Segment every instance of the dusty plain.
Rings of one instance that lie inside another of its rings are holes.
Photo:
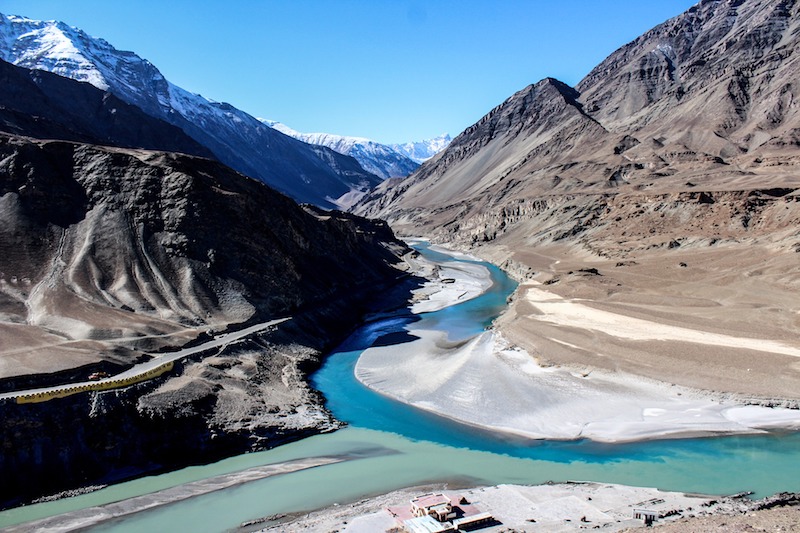
[[[559,246],[514,253],[512,260],[531,269],[529,280],[522,283],[509,311],[496,324],[510,341],[521,346],[543,363],[626,372],[683,386],[738,395],[785,405],[795,405],[800,397],[800,309],[800,258],[795,254],[771,253],[767,246],[733,246],[698,248],[637,255],[632,261],[581,255]],[[564,318],[566,305],[579,306],[584,312]],[[547,302],[543,291],[562,299]]]
[[[661,491],[655,489],[598,483],[563,483],[532,486],[504,485],[455,490],[439,485],[409,488],[350,504],[338,505],[306,514],[260,530],[266,532],[337,531],[341,533],[370,533],[382,531],[402,531],[399,524],[386,509],[409,504],[411,499],[421,494],[432,492],[460,495],[483,511],[493,513],[496,524],[477,530],[485,533],[514,532],[568,532],[581,530],[610,532],[640,530],[644,527],[643,521],[633,518],[633,509],[655,510],[661,517],[655,521],[656,529],[672,532],[733,531],[797,531],[800,526],[800,510],[794,497],[752,501],[744,497],[718,497]],[[757,528],[746,529],[749,523],[758,524]],[[771,505],[777,506],[767,510],[760,510]]]

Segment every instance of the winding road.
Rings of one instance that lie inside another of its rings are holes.
[[[147,354],[153,356],[152,360],[135,365],[131,368],[119,374],[110,377],[97,380],[90,380],[47,387],[22,390],[0,393],[0,400],[11,399],[33,401],[46,401],[50,399],[91,390],[107,390],[126,386],[156,377],[171,369],[174,362],[181,359],[208,350],[225,346],[259,332],[278,325],[291,319],[291,317],[286,317],[254,325],[235,332],[225,333],[216,336],[212,339],[199,345],[164,354]]]

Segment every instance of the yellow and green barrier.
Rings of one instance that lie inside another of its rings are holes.
[[[16,397],[16,403],[20,404],[27,403],[37,403],[52,400],[50,399],[61,398],[84,392],[93,391],[102,391],[125,387],[157,377],[173,369],[174,361],[169,361],[158,366],[142,374],[125,378],[105,380],[93,383],[86,383],[79,385],[69,387],[59,388],[53,390],[27,394],[22,394]]]

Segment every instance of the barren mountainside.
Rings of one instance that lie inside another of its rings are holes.
[[[452,141],[451,145],[405,181],[383,183],[355,208],[356,212],[389,218],[400,228],[424,229],[441,239],[462,243],[492,239],[513,227],[513,212],[526,211],[529,203],[560,204],[576,196],[586,197],[575,202],[604,212],[607,198],[627,196],[644,201],[656,194],[740,191],[798,187],[796,168],[800,147],[800,117],[796,100],[800,67],[797,49],[800,38],[799,6],[793,1],[750,2],[713,0],[701,2],[685,13],[662,24],[609,56],[573,89],[553,79],[545,79],[518,92]],[[562,230],[578,233],[590,228],[566,217]],[[535,239],[552,240],[560,231],[541,231]],[[494,227],[480,221],[484,218],[498,220]]]
[[[796,295],[800,287],[800,102],[800,4],[793,0],[703,0],[686,12],[658,26],[613,53],[573,88],[549,78],[520,90],[454,139],[448,147],[405,180],[385,181],[353,209],[357,213],[386,218],[397,231],[468,249],[499,264],[524,281],[510,310],[497,324],[502,333],[543,361],[629,372],[668,382],[768,398],[798,398],[800,370],[790,358],[667,341],[646,344],[595,331],[585,318],[583,331],[555,327],[531,300],[539,283],[559,298],[572,299],[618,315],[617,320],[633,317],[692,329],[794,342],[800,332]]]
[[[401,273],[394,266],[406,249],[385,225],[346,214],[299,207],[291,199],[210,159],[172,153],[107,147],[63,141],[41,141],[0,133],[0,334],[4,340],[0,354],[0,385],[3,391],[84,380],[97,369],[114,374],[153,357],[158,350],[208,338],[231,325],[291,317],[276,333],[269,331],[181,363],[166,376],[123,389],[79,394],[28,406],[0,399],[3,486],[0,504],[95,482],[271,446],[337,426],[303,378],[306,371],[318,364],[321,351],[350,330],[376,292],[395,283]],[[57,431],[68,424],[70,432]]]
[[[388,227],[364,221],[351,215],[304,211],[288,198],[213,161],[178,154],[106,148],[60,141],[35,142],[5,135],[0,139],[3,217],[0,260],[5,328],[45,338],[100,340],[203,324],[225,325],[255,318],[276,318],[328,300],[341,292],[379,280],[390,272],[395,256],[379,243],[394,241]],[[54,363],[43,357],[40,372]],[[30,372],[40,365],[29,359]]]

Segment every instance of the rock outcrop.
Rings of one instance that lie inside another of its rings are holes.
[[[260,449],[338,426],[304,378],[320,363],[320,353],[347,333],[368,309],[370,299],[405,275],[397,266],[407,249],[384,223],[298,205],[291,199],[210,159],[175,153],[94,145],[0,134],[0,332],[4,340],[0,355],[0,386],[5,390],[83,379],[98,369],[112,374],[151,357],[153,353],[238,324],[293,317],[277,330],[183,362],[166,376],[117,391],[88,392],[40,403],[19,405],[12,400],[0,400],[0,470],[3,480],[0,503],[17,503],[43,494]]]

